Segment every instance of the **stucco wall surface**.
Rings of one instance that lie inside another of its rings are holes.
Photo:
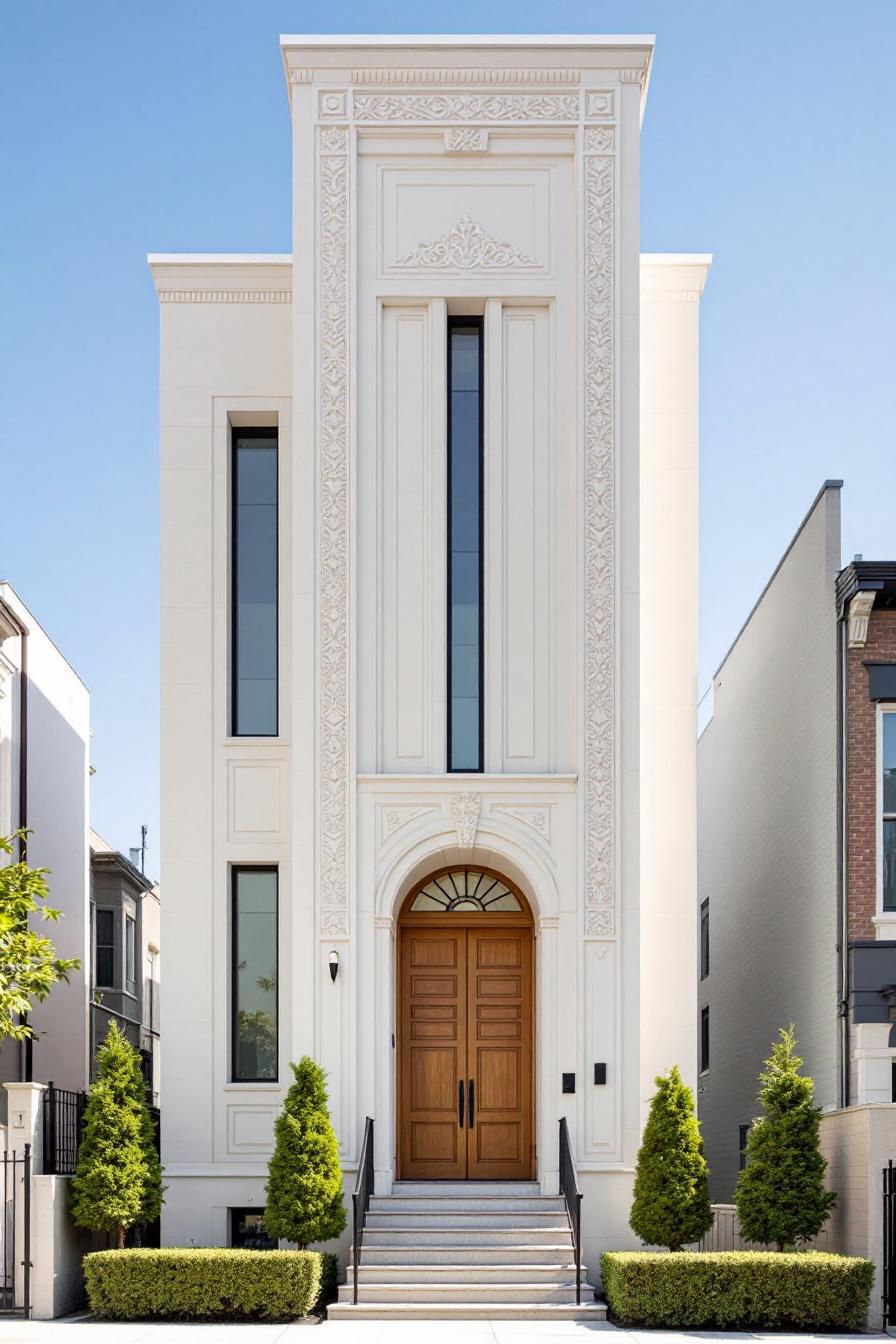
[[[836,633],[834,584],[840,558],[839,489],[825,487],[715,678],[713,717],[700,738],[698,749],[699,899],[709,901],[710,973],[699,985],[699,1006],[709,1005],[711,1066],[699,1079],[699,1109],[710,1167],[712,1199],[730,1200],[738,1174],[739,1128],[757,1115],[757,1076],[780,1027],[794,1023],[806,1069],[815,1079],[818,1104],[829,1108],[837,1103],[836,864],[837,788],[836,749]]]

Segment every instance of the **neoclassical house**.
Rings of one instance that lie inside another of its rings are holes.
[[[601,1248],[626,1245],[634,1159],[655,1073],[674,1063],[696,1078],[695,702],[697,630],[697,382],[699,301],[710,260],[702,255],[639,255],[639,132],[653,50],[649,37],[283,37],[281,45],[293,131],[293,254],[151,256],[161,320],[162,614],[162,879],[166,892],[165,1241],[225,1244],[257,1236],[274,1118],[291,1077],[289,1062],[309,1053],[325,1067],[348,1193],[354,1188],[369,1116],[374,1206],[405,1191],[426,1225],[439,1197],[502,1191],[436,1182],[515,1181],[503,1190],[556,1205],[561,1179],[558,1121],[564,1117],[584,1210],[584,1257],[593,1270]]]

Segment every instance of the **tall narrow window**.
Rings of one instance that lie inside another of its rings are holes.
[[[232,1024],[233,1046],[232,1072],[234,1081],[276,1081],[278,1074],[278,1005],[277,986],[278,964],[277,937],[278,876],[275,868],[242,867],[233,869],[232,948]]]
[[[703,1072],[709,1069],[710,1061],[709,1006],[704,1006],[701,1011],[700,1026],[700,1071]]]
[[[482,324],[480,319],[449,319],[448,344],[448,767],[450,771],[482,771],[483,707],[482,682],[483,653],[482,504]]]
[[[881,866],[882,882],[882,907],[885,912],[896,911],[896,712],[882,712],[881,737],[882,757],[881,766],[882,844]]]
[[[276,429],[233,430],[232,481],[232,733],[238,736],[277,736],[278,726],[278,455]]]
[[[108,988],[114,986],[115,928],[115,912],[110,909],[97,908],[95,912],[95,939],[96,957],[95,986]]]
[[[705,979],[709,973],[709,903],[708,899],[701,904],[700,913],[700,978]]]
[[[125,920],[125,987],[128,993],[134,994],[136,989],[136,920],[127,914]]]

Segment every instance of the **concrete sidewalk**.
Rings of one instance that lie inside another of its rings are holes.
[[[603,1322],[537,1322],[521,1320],[438,1322],[337,1321],[319,1325],[203,1324],[100,1323],[85,1315],[52,1322],[30,1322],[10,1320],[0,1323],[1,1344],[210,1344],[450,1344],[457,1339],[466,1344],[562,1344],[601,1332],[619,1336],[615,1344],[683,1344],[694,1339],[728,1341],[765,1341],[769,1344],[834,1344],[838,1341],[885,1340],[885,1334],[859,1335],[650,1331],[623,1330]]]

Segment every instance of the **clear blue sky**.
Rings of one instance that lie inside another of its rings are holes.
[[[660,0],[649,2],[457,0],[451,6],[330,0],[324,6],[262,0],[80,0],[5,0],[0,9],[2,160],[0,418],[0,576],[10,579],[92,690],[93,824],[125,852],[145,820],[150,827],[149,871],[158,866],[157,308],[144,257],[147,251],[288,251],[290,244],[289,126],[277,41],[280,31],[655,32],[657,47],[643,137],[642,247],[651,251],[710,250],[716,257],[702,307],[702,690],[824,477],[845,477],[845,556],[893,558],[896,395],[894,245],[896,210],[892,57],[896,35],[895,0]]]

